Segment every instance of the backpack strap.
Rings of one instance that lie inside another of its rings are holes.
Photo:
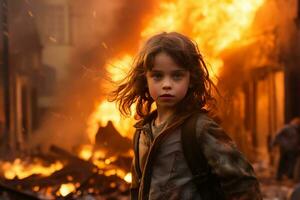
[[[199,147],[199,142],[197,142],[196,131],[196,126],[198,118],[201,117],[202,113],[194,114],[183,123],[181,134],[181,140],[183,152],[185,159],[190,170],[193,176],[193,180],[203,200],[221,200],[225,199],[219,182],[215,176],[211,173],[211,169],[205,156],[202,149],[201,144]]]

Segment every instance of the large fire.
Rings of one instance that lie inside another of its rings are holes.
[[[141,34],[144,39],[160,31],[177,31],[185,33],[195,40],[199,46],[201,51],[203,51],[206,58],[211,67],[210,72],[213,77],[218,75],[223,64],[223,61],[219,58],[219,54],[224,50],[230,47],[233,42],[239,41],[251,25],[257,10],[265,0],[222,0],[218,1],[196,0],[178,0],[176,1],[162,1],[159,6],[160,7],[155,14],[155,17],[150,19],[149,25],[143,30]]]
[[[210,73],[216,83],[216,78],[219,73],[223,65],[223,60],[219,57],[221,52],[230,47],[231,44],[242,39],[249,29],[257,10],[264,2],[264,0],[222,0],[218,1],[206,0],[178,0],[168,1],[160,1],[157,11],[150,17],[148,17],[148,22],[140,34],[142,41],[156,33],[164,31],[168,32],[173,31],[183,32],[188,35],[197,42],[207,61]],[[97,103],[95,110],[91,115],[88,121],[88,126],[87,131],[92,143],[93,143],[97,128],[106,124],[110,119],[123,136],[130,136],[131,128],[134,121],[120,118],[119,113],[115,105],[104,100]],[[130,69],[130,65],[133,59],[132,55],[125,54],[122,58],[114,58],[108,61],[105,67],[110,75],[113,81],[117,81],[122,79]],[[109,86],[105,89],[111,89]]]

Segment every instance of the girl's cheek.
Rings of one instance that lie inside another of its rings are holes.
[[[156,90],[152,88],[151,90],[149,89],[150,96],[151,96],[153,100],[156,100],[158,96],[158,94]]]

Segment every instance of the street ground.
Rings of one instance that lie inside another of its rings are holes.
[[[275,166],[269,166],[261,164],[256,164],[252,165],[254,166],[257,176],[258,177],[261,184],[261,190],[263,195],[263,199],[266,200],[289,200],[292,192],[296,184],[293,180],[288,180],[290,179],[285,178],[281,181],[277,181],[275,178],[275,174],[276,170]]]

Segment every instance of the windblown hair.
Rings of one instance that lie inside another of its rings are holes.
[[[215,99],[212,94],[212,89],[216,88],[214,84],[211,80],[205,63],[203,57],[200,53],[197,44],[187,37],[177,32],[172,32],[168,33],[164,32],[153,36],[147,40],[145,44],[139,52],[134,61],[131,70],[121,83],[111,94],[110,100],[117,102],[120,112],[125,116],[132,114],[130,109],[133,104],[136,104],[136,113],[138,118],[142,118],[148,115],[151,110],[151,106],[154,101],[151,97],[148,90],[146,78],[146,72],[152,70],[155,57],[158,53],[162,52],[167,53],[179,66],[190,71],[190,84],[191,86],[183,100],[176,106],[177,111],[191,111],[197,109],[208,109],[214,107]]]

